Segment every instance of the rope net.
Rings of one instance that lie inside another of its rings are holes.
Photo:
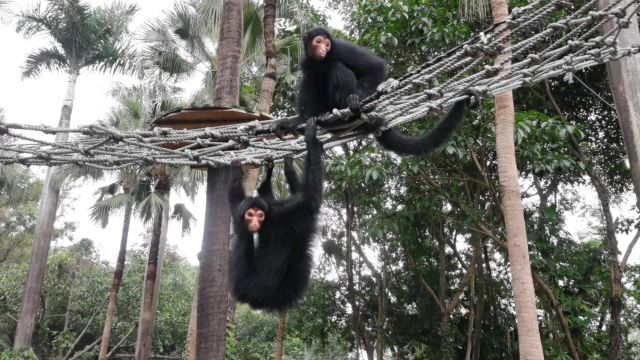
[[[617,40],[619,32],[629,26],[638,9],[637,1],[615,0],[606,8],[597,12],[595,0],[590,1],[578,9],[573,3],[563,0],[537,0],[524,7],[513,9],[510,17],[473,37],[465,43],[397,79],[390,79],[379,86],[375,94],[363,100],[361,117],[342,125],[330,125],[338,120],[348,119],[353,115],[348,109],[334,110],[327,120],[334,134],[321,133],[320,138],[327,149],[369,135],[356,129],[374,113],[387,119],[383,129],[408,123],[429,115],[437,114],[465,97],[462,93],[465,89],[474,89],[484,98],[561,75],[568,77],[582,69],[640,52],[640,43],[627,47],[618,47]],[[0,123],[0,164],[48,165],[77,164],[106,170],[138,165],[162,164],[181,166],[225,166],[238,159],[247,164],[261,165],[267,159],[278,161],[288,154],[301,156],[306,150],[303,137],[281,140],[274,137],[269,125],[275,120],[190,130],[175,130],[161,127],[146,131],[121,131],[115,128],[98,124],[70,129],[9,123]],[[70,136],[68,141],[43,140],[33,132],[55,135],[59,138]],[[510,53],[506,60],[498,64],[493,63],[495,56]],[[604,33],[600,31],[605,23],[609,23],[611,29]]]

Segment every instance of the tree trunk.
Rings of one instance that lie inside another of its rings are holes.
[[[112,328],[113,317],[115,313],[117,301],[117,297],[122,279],[126,256],[126,251],[128,239],[129,228],[132,215],[133,203],[130,199],[126,204],[119,251],[117,262],[113,277],[109,298],[106,317],[101,340],[99,355],[99,360],[106,360],[109,346]]]
[[[189,323],[186,344],[186,360],[196,360],[196,344],[197,336],[196,338],[197,328],[197,303],[198,299],[197,294],[198,284],[197,280],[199,276],[199,271],[196,275],[196,284],[192,302],[191,315]]]
[[[223,7],[222,21],[220,31],[218,50],[218,72],[216,80],[214,103],[217,105],[228,106],[234,106],[239,103],[240,83],[240,69],[242,61],[243,19],[243,0],[224,0]]]
[[[442,232],[442,224],[437,225],[433,224],[432,229],[435,234],[437,234],[438,248],[439,281],[438,290],[438,298],[441,304],[446,304],[446,290],[448,286],[446,274],[446,247],[444,235]],[[453,360],[454,356],[453,342],[451,340],[451,334],[449,317],[450,313],[446,311],[441,311],[440,335],[441,341],[441,358],[444,360]]]
[[[483,255],[482,248],[482,242],[479,240],[474,246],[474,251],[477,258],[476,265],[477,276],[476,277],[477,286],[476,299],[476,308],[474,334],[472,360],[479,360],[481,351],[482,327],[484,315],[484,302],[485,294],[484,271],[483,263],[482,259]]]
[[[496,145],[498,164],[499,179],[501,186],[502,202],[507,238],[507,244],[511,267],[511,272],[515,303],[520,355],[521,360],[544,359],[536,312],[535,295],[530,267],[527,238],[523,210],[518,183],[518,174],[515,157],[514,134],[514,105],[511,91],[496,95]],[[494,23],[500,21],[508,16],[508,2],[504,0],[492,0],[491,5]],[[510,57],[510,52],[497,56],[496,63],[500,63]]]
[[[607,63],[607,69],[611,90],[618,115],[623,137],[629,160],[636,198],[636,204],[640,209],[640,87],[640,54],[635,54]],[[617,47],[630,47],[640,43],[640,33],[636,14],[630,20],[629,27],[621,30],[617,38]],[[603,33],[608,31],[616,25],[617,18],[603,25],[601,29]],[[597,9],[603,9],[609,5],[610,0],[597,0]],[[632,0],[621,1],[618,7],[625,8]],[[630,11],[627,10],[627,17]]]
[[[162,175],[158,181],[155,190],[161,193],[166,199],[166,204],[161,211],[155,218],[149,250],[148,260],[143,290],[139,323],[135,350],[136,360],[148,360],[151,354],[152,342],[158,303],[163,261],[167,237],[167,230],[169,218],[169,201],[170,187],[169,180]]]
[[[264,31],[266,68],[261,85],[260,94],[260,98],[258,108],[258,113],[269,114],[273,99],[277,80],[277,62],[275,44],[275,29],[276,7],[277,0],[265,0],[264,5]]]
[[[24,288],[23,297],[17,324],[16,333],[14,341],[14,351],[26,350],[31,347],[36,318],[43,286],[47,260],[53,233],[60,192],[60,184],[52,179],[58,171],[54,168],[49,168],[46,173],[31,250],[31,256],[29,268]],[[67,87],[61,111],[58,127],[63,128],[69,128],[73,105],[76,82],[80,71],[71,70],[68,75]],[[56,143],[68,140],[68,133],[58,133],[55,138]]]
[[[197,354],[196,359],[203,360],[221,360],[225,358],[225,342],[228,306],[229,302],[228,287],[230,210],[229,209],[228,194],[231,177],[231,168],[226,167],[222,168],[208,168],[208,176],[204,231],[198,280],[197,327],[197,337],[196,344]]]
[[[591,162],[586,156],[580,147],[576,139],[571,137],[571,142],[574,151],[584,165],[598,196],[601,206],[602,212],[605,222],[605,233],[608,252],[608,259],[610,270],[610,310],[611,314],[609,330],[610,342],[608,360],[617,360],[622,359],[622,332],[623,332],[621,320],[622,308],[622,274],[619,260],[618,259],[618,247],[613,216],[611,212],[610,202],[611,196],[609,191]]]
[[[223,360],[225,356],[227,321],[230,301],[228,279],[229,271],[230,215],[229,203],[227,196],[231,179],[231,168],[208,168],[207,191],[207,199],[205,215],[205,222],[198,279],[196,321],[197,325],[196,340],[196,358],[202,360]],[[218,48],[218,67],[214,95],[214,104],[234,106],[239,103],[243,26],[243,2],[239,0],[224,0]]]
[[[276,339],[276,347],[275,351],[274,360],[282,360],[284,348],[284,342],[286,331],[286,326],[287,312],[281,312],[279,315],[279,322]]]
[[[354,207],[353,207],[351,194],[347,192],[346,197],[346,238],[347,242],[346,246],[347,250],[346,262],[347,278],[347,299],[351,307],[352,315],[352,321],[355,337],[361,340],[366,352],[368,360],[373,360],[373,354],[374,350],[371,344],[369,336],[366,329],[362,323],[355,293],[353,264],[352,253],[353,234],[354,214]]]
[[[386,256],[384,248],[382,251],[384,257],[383,262],[382,276],[377,279],[379,283],[378,286],[378,293],[377,297],[378,303],[378,314],[376,322],[377,329],[376,330],[376,356],[377,360],[383,360],[384,356],[384,324],[385,326],[387,308],[386,301],[386,296],[385,292],[387,279],[386,264]]]

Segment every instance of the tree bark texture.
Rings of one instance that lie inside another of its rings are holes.
[[[167,238],[166,236],[169,218],[169,187],[168,180],[164,179],[156,184],[156,191],[161,191],[166,198],[166,206],[162,209],[162,213],[155,217],[149,251],[148,260],[143,290],[139,323],[135,350],[136,360],[148,360],[151,354],[153,335],[157,310],[164,255]]]
[[[230,229],[230,212],[228,198],[228,193],[231,180],[231,168],[208,168],[207,193],[204,233],[203,237],[198,284],[197,323],[196,358],[200,360],[223,360],[225,356],[225,343],[227,316],[229,301],[228,284]]]
[[[133,203],[130,199],[126,204],[119,251],[117,262],[113,277],[109,298],[106,317],[102,335],[99,354],[99,360],[106,360],[111,336],[113,317],[115,313],[117,302],[117,296],[120,288],[125,264],[127,243],[133,207]]]
[[[474,253],[476,257],[476,268],[477,274],[476,279],[476,308],[473,334],[474,332],[472,360],[480,360],[482,332],[482,327],[484,316],[485,288],[483,263],[482,258],[483,254],[482,249],[482,243],[479,238],[474,247]]]
[[[536,312],[536,301],[530,266],[527,238],[523,210],[518,183],[518,174],[515,156],[514,135],[514,119],[515,113],[512,92],[509,91],[496,95],[496,146],[498,162],[499,181],[501,185],[502,205],[505,221],[508,251],[510,260],[512,280],[514,294],[519,344],[520,358],[524,360],[540,360],[544,359]],[[499,22],[508,16],[508,2],[504,0],[492,0],[491,5],[494,22]],[[511,53],[506,53],[496,57],[496,64],[509,59]]]
[[[197,335],[196,337],[197,329],[197,303],[198,299],[197,294],[198,285],[197,280],[200,274],[196,274],[196,285],[194,291],[191,310],[191,315],[189,323],[186,344],[186,360],[196,360],[196,347]]]
[[[277,63],[275,43],[275,30],[276,8],[277,0],[265,0],[264,5],[264,27],[265,49],[265,62],[266,66],[264,75],[262,80],[260,92],[260,98],[258,108],[258,113],[269,114],[271,108],[277,80]]]
[[[276,346],[275,351],[274,360],[282,360],[284,349],[284,341],[286,332],[286,328],[287,312],[283,312],[279,314],[279,322],[277,331],[276,342]]]
[[[640,54],[635,54],[607,63],[607,71],[609,76],[610,86],[618,116],[618,120],[621,127],[623,137],[629,160],[636,198],[636,204],[640,209]],[[640,33],[636,14],[630,20],[629,26],[621,31],[617,38],[617,47],[630,47],[640,43]],[[601,29],[603,33],[608,31],[616,25],[617,18],[604,24]],[[609,5],[610,0],[597,0],[597,9],[603,9]],[[633,1],[627,0],[621,2],[618,6],[622,8]]]
[[[26,350],[31,347],[36,318],[43,286],[47,260],[53,233],[60,192],[60,184],[53,180],[56,173],[56,168],[48,168],[46,175],[43,190],[38,212],[38,216],[32,244],[30,263],[24,288],[23,296],[14,341],[14,351]],[[79,71],[70,71],[68,76],[67,87],[61,110],[58,127],[63,128],[69,128],[73,105],[77,79],[79,75]],[[62,142],[68,139],[68,133],[57,133],[54,142]]]
[[[239,104],[240,84],[240,69],[242,61],[243,19],[243,0],[224,0],[223,9],[218,48],[218,71],[216,81],[214,103],[218,105],[227,106],[235,106]]]

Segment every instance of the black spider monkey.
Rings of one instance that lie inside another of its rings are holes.
[[[322,115],[336,108],[340,109],[348,106],[353,113],[359,113],[361,99],[373,94],[379,84],[387,78],[387,63],[366,49],[342,40],[336,39],[325,29],[319,28],[308,31],[303,37],[305,54],[301,62],[302,76],[297,106],[298,116],[294,118],[276,122],[273,126],[276,135],[281,139],[287,132],[294,132],[297,126],[312,116]],[[396,129],[387,129],[377,136],[378,142],[385,148],[401,155],[424,155],[445,143],[462,122],[467,108],[477,108],[480,98],[476,92],[467,90],[468,99],[458,101],[432,130],[426,134],[414,137],[402,135]],[[373,124],[364,124],[359,127],[365,130],[375,130],[383,124],[384,119],[376,118]]]
[[[312,261],[310,249],[317,218],[322,201],[323,171],[322,157],[323,146],[316,137],[317,127],[315,121],[309,121],[306,126],[305,137],[307,148],[304,182],[300,183],[296,174],[291,156],[285,159],[285,174],[290,190],[290,198],[279,200],[274,198],[271,186],[272,164],[268,166],[265,178],[258,189],[258,196],[246,198],[242,187],[242,171],[239,166],[235,166],[229,198],[232,214],[235,237],[231,259],[230,275],[233,295],[240,302],[247,303],[253,308],[271,311],[283,311],[293,307],[304,294],[309,283]],[[254,234],[258,239],[254,246]]]

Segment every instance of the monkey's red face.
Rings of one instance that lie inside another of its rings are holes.
[[[257,207],[252,207],[247,210],[244,215],[245,223],[249,232],[252,233],[257,233],[260,229],[265,218],[265,214],[263,210]]]
[[[316,60],[322,60],[326,57],[329,52],[331,48],[331,40],[325,36],[319,35],[314,37],[309,45],[308,50],[309,54],[307,55]]]

